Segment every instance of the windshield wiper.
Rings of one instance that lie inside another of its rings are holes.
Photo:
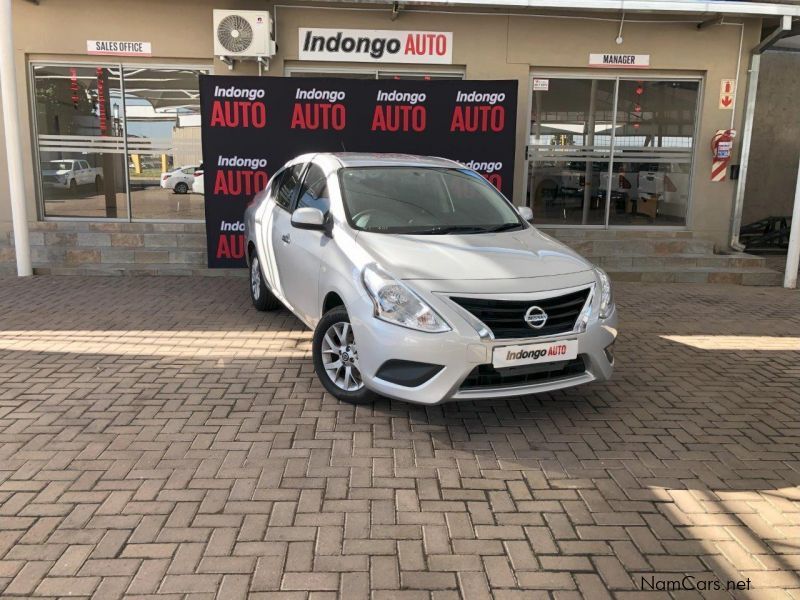
[[[405,232],[414,235],[433,235],[457,233],[482,233],[487,231],[486,227],[478,226],[450,225],[446,225],[444,226],[436,226],[426,229],[409,232]]]
[[[505,223],[503,224],[486,228],[485,229],[486,232],[499,232],[506,231],[514,229],[518,229],[522,227],[520,223]]]

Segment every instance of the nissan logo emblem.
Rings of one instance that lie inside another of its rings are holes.
[[[524,320],[529,327],[537,330],[543,328],[547,321],[548,317],[547,313],[540,307],[536,306],[531,306],[526,312],[524,316]]]

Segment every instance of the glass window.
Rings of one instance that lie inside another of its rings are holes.
[[[529,156],[528,204],[533,208],[536,222],[544,224],[589,225],[685,225],[688,206],[699,84],[696,80],[659,80],[567,78],[542,79],[536,80],[547,82],[533,91]]]
[[[482,177],[470,171],[443,168],[387,167],[343,168],[339,173],[347,218],[355,228],[370,232],[420,234],[475,233],[520,229],[524,227],[515,210],[496,189]]]
[[[188,69],[154,69],[139,67],[128,67],[123,69],[125,88],[125,117],[129,153],[128,170],[133,218],[168,220],[202,220],[204,216],[204,199],[202,194],[192,194],[194,166],[200,163],[202,156],[200,137],[199,71]],[[176,174],[165,183],[164,175],[179,169],[185,177],[178,180]]]
[[[297,164],[286,169],[281,177],[275,198],[275,203],[287,210],[290,210],[291,205],[295,191],[299,184],[304,164]]]
[[[125,191],[124,148],[123,132],[119,117],[121,101],[120,72],[118,68],[78,66],[37,66],[33,67],[33,90],[38,139],[39,172],[41,182],[44,216],[127,218],[127,199]]]
[[[299,193],[298,208],[303,207],[311,207],[319,209],[324,213],[328,212],[330,206],[330,202],[326,178],[321,168],[315,164],[311,164],[304,179],[304,181]]]
[[[169,220],[183,219],[204,220],[203,195],[192,193],[194,169],[201,161],[198,69],[104,66],[32,64],[32,77],[43,213],[47,217],[130,218]]]

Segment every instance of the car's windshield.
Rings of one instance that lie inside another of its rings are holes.
[[[350,224],[359,230],[382,233],[432,234],[495,232],[522,229],[525,225],[514,209],[491,184],[479,175],[466,169],[410,167],[352,167],[339,171],[345,209]]]
[[[55,161],[51,161],[52,168],[59,170],[69,170],[73,167],[71,162]]]

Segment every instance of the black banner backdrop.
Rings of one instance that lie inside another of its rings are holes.
[[[407,153],[451,158],[479,172],[511,199],[513,191],[517,98],[517,81],[433,80],[372,80],[222,76],[200,76],[206,225],[209,268],[244,266],[243,214],[247,204],[285,162],[303,153],[345,151]]]

